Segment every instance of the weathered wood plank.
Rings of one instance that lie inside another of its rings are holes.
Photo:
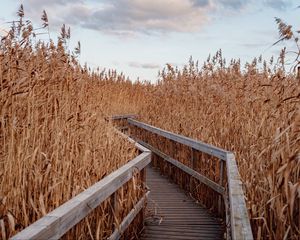
[[[133,220],[134,220],[137,215],[142,209],[145,204],[147,198],[150,192],[148,191],[143,198],[139,200],[139,201],[129,213],[123,220],[119,227],[116,229],[108,239],[111,240],[116,240],[120,239],[120,238],[124,232],[129,226]]]
[[[183,144],[200,151],[216,157],[225,161],[226,160],[226,156],[229,152],[220,148],[214,146],[203,142],[199,141],[180,135],[152,126],[148,124],[143,123],[130,118],[127,119],[128,123],[132,125],[146,130],[164,137],[166,138],[177,142]]]
[[[139,143],[149,149],[156,154],[161,157],[165,160],[193,177],[209,187],[215,191],[222,195],[226,192],[225,191],[224,187],[223,187],[206,177],[194,170],[185,165],[178,161],[170,157],[157,149],[146,143],[142,141],[138,140],[137,140]]]
[[[243,192],[242,185],[239,174],[234,154],[228,153],[226,157],[227,171],[228,180],[229,198],[230,210],[231,232],[231,236],[233,240],[252,240],[253,236],[249,219]]]
[[[16,240],[35,239],[58,239],[90,213],[95,208],[98,206],[114,192],[131,179],[135,171],[139,170],[139,171],[146,167],[151,161],[151,152],[144,152],[126,164],[103,179],[87,189],[48,214],[31,225],[10,239]]]

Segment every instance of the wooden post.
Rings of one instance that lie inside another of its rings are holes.
[[[224,162],[222,160],[218,160],[220,161],[220,171],[219,169],[220,173],[218,174],[220,174],[219,185],[223,187],[223,176]],[[218,215],[219,213],[221,217],[222,216],[221,214],[221,210],[222,196],[219,196],[218,203]]]
[[[193,170],[194,168],[194,151],[192,147],[190,148],[191,154],[190,162],[191,160],[190,165],[190,166]]]
[[[231,233],[231,229],[230,212],[230,206],[228,198],[226,194],[224,194],[223,197],[223,199],[225,207],[225,218],[226,234],[226,239],[231,240],[232,238]]]
[[[191,153],[190,162],[190,166],[193,170],[194,168],[194,151],[192,147],[190,149]],[[192,195],[193,194],[194,184],[193,185],[194,181],[194,180],[192,176],[188,176],[190,177],[189,191]]]
[[[118,213],[119,209],[118,208],[118,189],[117,191],[113,193],[111,197],[112,203],[111,202],[112,207],[113,215],[114,216],[113,227],[112,231],[114,231],[118,228],[119,224]]]
[[[147,191],[148,191],[148,187],[146,181],[146,168],[142,169],[140,172],[141,184],[142,188],[146,190]],[[147,198],[146,196],[145,203],[145,204],[142,210],[141,209],[142,213],[143,224],[142,222],[143,229],[145,227],[144,222],[145,224],[146,214],[146,210]]]

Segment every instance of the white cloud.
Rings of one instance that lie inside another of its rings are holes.
[[[131,67],[137,68],[152,69],[159,69],[161,66],[159,64],[151,63],[142,63],[134,62],[130,62],[128,65]]]
[[[68,25],[78,25],[78,22],[72,22],[72,18],[67,17],[74,14],[80,17],[84,18],[85,16],[81,15],[86,11],[93,8],[87,4],[85,0],[48,0],[50,1],[42,0],[15,0],[19,5],[23,4],[24,7],[25,17],[30,19],[30,20],[34,21],[35,25],[38,24],[42,24],[41,18],[43,10],[46,10],[50,24],[50,28],[57,30],[58,27],[59,29],[64,22]]]
[[[155,31],[156,32],[168,32],[172,31],[177,32],[187,32],[196,31],[208,21],[207,13],[211,7],[209,3],[204,6],[196,6],[192,0],[163,0],[165,1],[158,0],[112,0],[110,5],[105,8],[96,10],[92,13],[87,21],[83,25],[84,27],[114,33],[125,32],[129,33],[136,32],[143,32],[147,33]]]
[[[73,1],[69,0],[54,0],[50,1],[40,0],[23,0],[25,11],[26,16],[36,21],[40,19],[43,10],[45,9],[49,17],[50,27],[57,27],[64,23],[68,25],[78,25],[87,28],[117,34],[131,34],[137,32],[142,32],[146,33],[153,32],[168,32],[172,31],[179,32],[186,32],[197,31],[207,22],[209,18],[207,14],[212,6],[209,0],[117,0],[105,0],[97,3],[91,1],[77,0]]]
[[[285,10],[290,7],[292,6],[292,1],[290,0],[264,0],[264,3],[265,5],[274,9],[281,10]]]
[[[84,0],[23,0],[26,15],[38,21],[44,8],[48,14],[50,26],[55,28],[60,26],[64,23],[68,25],[79,26],[108,33],[132,35],[138,32],[147,34],[155,32],[157,33],[172,32],[195,32],[200,30],[204,25],[209,23],[211,17],[213,13],[222,14],[227,11],[239,11],[247,6],[258,3],[253,0],[104,0],[100,1]],[[274,8],[281,10],[286,8],[290,4],[290,0],[264,0],[262,4]]]

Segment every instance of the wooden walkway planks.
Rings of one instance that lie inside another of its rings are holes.
[[[147,184],[150,189],[150,194],[148,200],[147,211],[146,216],[145,229],[141,237],[142,240],[158,239],[185,239],[189,240],[200,239],[223,239],[223,227],[220,221],[214,218],[206,209],[195,203],[193,199],[186,195],[177,185],[172,183],[165,177],[161,176],[159,172],[151,167],[147,167]]]

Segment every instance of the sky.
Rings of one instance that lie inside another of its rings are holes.
[[[80,40],[81,44],[80,63],[85,63],[92,68],[100,67],[100,69],[117,69],[118,72],[122,72],[132,80],[140,79],[155,82],[159,71],[168,64],[180,67],[187,63],[190,57],[201,62],[205,61],[209,54],[214,54],[218,49],[222,49],[223,53],[227,60],[234,58],[240,58],[243,62],[250,61],[261,54],[267,59],[273,55],[277,57],[283,44],[271,47],[279,38],[277,27],[274,18],[278,17],[294,27],[294,30],[300,30],[300,0],[196,0],[44,0],[0,0],[0,35],[4,35],[11,25],[7,22],[17,19],[16,13],[21,3],[24,5],[25,17],[33,21],[35,28],[42,25],[41,17],[42,11],[46,10],[49,20],[51,38],[56,39],[63,24],[71,28],[71,39],[69,45],[72,50]],[[39,35],[47,40],[48,35]]]

